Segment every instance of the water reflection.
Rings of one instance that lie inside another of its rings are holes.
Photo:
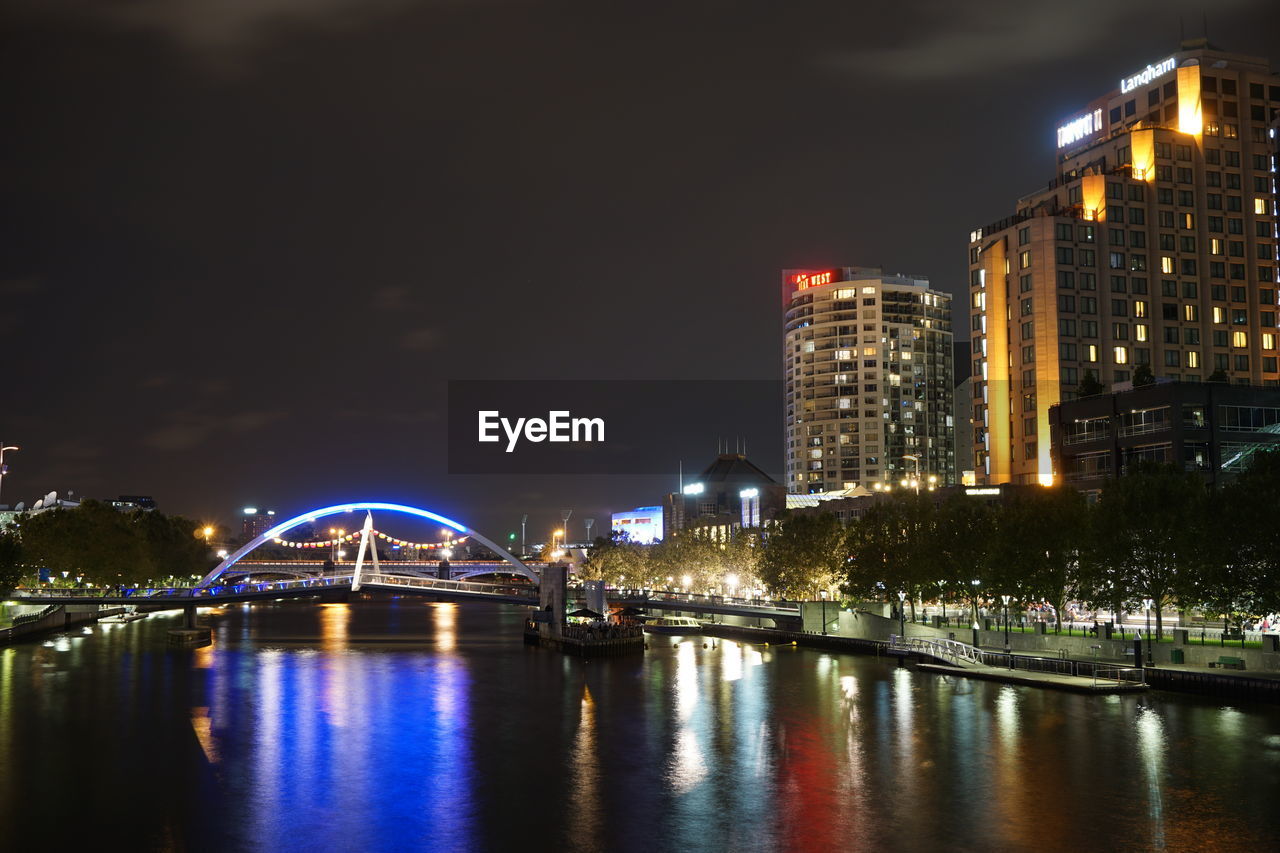
[[[185,653],[165,649],[164,632],[173,620],[157,619],[0,650],[0,818],[13,825],[54,826],[61,797],[74,795],[90,824],[107,833],[125,825],[119,768],[127,758],[129,801],[153,803],[176,847],[219,850],[530,849],[594,850],[845,849],[1076,849],[1080,833],[1109,849],[1266,849],[1280,826],[1264,783],[1280,766],[1280,719],[1268,708],[1230,707],[1172,694],[1102,699],[917,673],[873,658],[691,638],[655,644],[644,656],[583,662],[521,645],[519,610],[476,605],[362,602],[354,605],[235,607],[209,613],[215,645]],[[229,836],[205,842],[210,821]]]

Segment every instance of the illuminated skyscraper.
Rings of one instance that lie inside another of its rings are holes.
[[[1088,374],[1105,385],[1130,381],[1141,367],[1159,378],[1195,382],[1212,377],[1247,384],[1277,385],[1276,180],[1271,123],[1280,104],[1280,84],[1264,59],[1224,53],[1199,38],[1119,79],[1117,87],[1066,119],[1056,132],[1058,171],[1051,184],[1020,199],[1013,215],[970,233],[969,258],[976,473],[980,483],[1051,483],[1055,478],[1049,447],[1049,407],[1060,400],[1075,398]]]
[[[870,489],[914,477],[927,486],[953,484],[956,474],[952,371],[953,351],[949,294],[931,289],[926,278],[885,275],[877,268],[843,267],[826,270],[785,270],[783,279],[785,315],[784,342],[786,488],[795,494],[835,491],[854,483]]]

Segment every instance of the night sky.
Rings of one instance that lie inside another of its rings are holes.
[[[655,501],[674,488],[676,462],[697,470],[712,460],[724,429],[708,400],[705,442],[671,449],[671,468],[652,478],[448,476],[443,395],[449,379],[780,379],[780,268],[852,264],[923,275],[952,293],[964,287],[968,231],[1011,213],[1016,199],[1052,179],[1056,123],[1133,71],[1176,50],[1181,15],[1189,36],[1200,34],[1203,9],[1217,47],[1279,60],[1280,5],[1273,0],[1013,2],[507,2],[495,0],[8,0],[0,43],[6,130],[1,135],[0,438],[23,449],[9,457],[2,500],[31,502],[51,489],[91,496],[154,494],[162,509],[230,524],[245,503],[291,512],[353,499],[397,500],[434,509],[497,535],[529,513],[531,540],[573,506],[576,520]],[[758,421],[734,425],[760,466],[781,475],[780,400],[760,400]]]

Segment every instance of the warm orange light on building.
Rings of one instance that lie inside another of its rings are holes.
[[[1101,220],[1104,216],[1105,210],[1105,175],[1087,175],[1081,179],[1082,200],[1084,211],[1084,218],[1093,221]]]
[[[1178,128],[1180,132],[1196,136],[1198,143],[1203,135],[1203,124],[1201,100],[1200,73],[1199,64],[1177,68],[1178,105]]]
[[[1150,182],[1154,182],[1155,176],[1155,160],[1154,131],[1150,129],[1133,131],[1130,136],[1133,178]]]
[[[1008,328],[1005,322],[999,321],[988,324],[987,383],[987,439],[991,469],[987,475],[990,482],[1002,483],[1010,481],[1012,460],[1011,456],[1010,345]],[[982,252],[986,277],[987,315],[996,318],[1006,318],[1008,314],[1008,286],[1005,279],[1008,268],[1006,239],[998,239]]]

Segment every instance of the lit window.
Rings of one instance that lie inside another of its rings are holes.
[[[1091,344],[1086,346],[1086,361],[1091,362],[1098,362],[1098,346]]]
[[[1220,324],[1226,323],[1226,315],[1225,308],[1218,306],[1213,306],[1213,322]]]
[[[1134,331],[1135,340],[1139,342],[1144,342],[1148,341],[1148,326],[1145,324],[1135,324]]]
[[[1128,349],[1124,346],[1116,346],[1113,348],[1114,362],[1117,364],[1127,364],[1128,360]]]
[[[864,347],[861,353],[865,356],[874,356],[878,355],[878,349],[873,346],[868,347]]]
[[[1266,215],[1267,211],[1266,199],[1262,198],[1255,198],[1254,202],[1254,213],[1257,215]]]
[[[815,348],[815,342],[811,341],[804,342],[802,347],[802,351],[806,353],[810,353],[814,352]]]
[[[1272,350],[1276,348],[1276,337],[1274,333],[1262,333],[1262,348],[1268,350]]]
[[[1191,304],[1184,304],[1183,308],[1184,320],[1187,322],[1198,322],[1198,306]]]
[[[1189,368],[1198,368],[1200,365],[1199,353],[1195,351],[1188,351],[1186,354],[1186,366]]]
[[[1133,316],[1136,318],[1146,318],[1148,306],[1146,301],[1142,300],[1137,300],[1132,303],[1133,309]]]
[[[856,297],[856,289],[850,288],[836,290],[834,295],[836,300],[842,300],[851,299]]]
[[[864,286],[862,289],[862,293],[865,295],[872,295],[876,293],[876,288],[873,286]]]
[[[850,360],[852,357],[850,350],[837,350],[835,353],[835,360]]]
[[[1247,348],[1247,333],[1243,331],[1237,331],[1233,333],[1232,339],[1234,348]]]
[[[1174,272],[1174,258],[1167,256],[1161,256],[1161,269],[1163,273],[1170,274]]]

